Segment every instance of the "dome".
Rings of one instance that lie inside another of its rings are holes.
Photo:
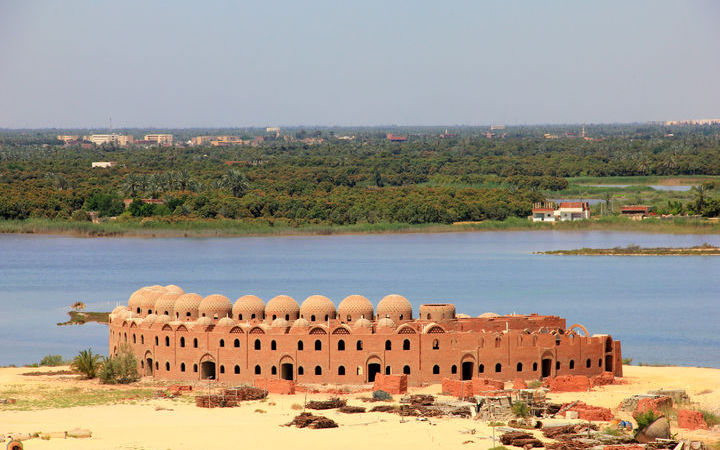
[[[231,327],[235,325],[235,322],[232,318],[228,317],[224,317],[217,321],[217,326],[224,326]]]
[[[167,291],[157,298],[154,309],[155,314],[166,314],[174,316],[174,306],[177,299],[181,294],[173,292],[167,292]]]
[[[236,300],[232,308],[232,317],[240,321],[241,320],[264,319],[265,307],[265,303],[259,297],[252,295],[244,295]]]
[[[356,320],[354,324],[354,328],[370,328],[373,326],[372,325],[371,321],[365,318],[361,318],[357,320]]]
[[[154,314],[150,314],[146,316],[144,320],[147,323],[153,323],[157,321],[158,317],[158,315]]]
[[[199,305],[198,311],[200,316],[206,316],[215,319],[225,317],[230,315],[232,310],[232,305],[230,301],[225,295],[213,294],[204,298]]]
[[[197,319],[194,323],[194,325],[201,326],[207,326],[212,325],[212,320],[210,317],[206,316],[202,316]]]
[[[351,322],[356,321],[363,317],[370,321],[374,319],[374,309],[372,304],[366,297],[359,295],[350,295],[343,300],[338,306],[337,313],[339,320],[343,322]]]
[[[303,318],[299,318],[293,322],[292,327],[309,327],[310,325],[310,323],[306,320]]]
[[[320,295],[312,295],[305,300],[300,307],[300,316],[311,323],[324,322],[331,319],[335,319],[336,315],[336,311],[334,303],[327,297]]]
[[[179,294],[184,294],[184,290],[178,286],[176,285],[171,284],[164,287],[165,291],[167,292]]]
[[[501,315],[491,312],[486,312],[484,313],[479,315],[478,318],[493,318],[498,317]]]
[[[110,314],[117,315],[122,311],[127,311],[128,309],[128,307],[123,305],[122,305],[115,307]]]
[[[157,316],[157,317],[154,322],[155,323],[162,324],[170,322],[171,318],[167,315],[163,315],[165,314]]]
[[[456,318],[460,319],[460,318],[464,319],[466,318],[470,318],[471,316],[467,314],[461,313],[457,313],[456,316]]]
[[[289,322],[283,318],[281,317],[279,317],[274,320],[273,321],[271,325],[273,327],[287,327],[289,326]]]
[[[143,316],[151,313],[155,311],[155,306],[157,299],[165,293],[164,288],[160,287],[161,288],[150,288],[144,291],[141,298],[140,302],[140,306],[141,310],[140,315]]]
[[[265,307],[265,320],[271,322],[278,317],[282,317],[289,321],[297,320],[299,316],[299,304],[292,298],[285,295],[279,295],[270,300]]]
[[[117,315],[117,317],[123,320],[131,318],[135,315],[134,314],[132,311],[128,310],[123,310],[125,311],[120,311]]]
[[[176,300],[174,307],[174,317],[187,321],[191,321],[197,319],[199,306],[203,298],[199,295],[195,293],[181,294]]]
[[[147,286],[139,289],[133,292],[129,298],[128,303],[128,308],[135,313],[140,313],[139,309],[141,306],[141,302],[143,298],[146,291],[151,289],[151,287]]]
[[[385,297],[378,303],[377,310],[377,317],[381,319],[388,317],[396,322],[404,320],[412,320],[412,306],[408,300],[400,295],[392,294]]]
[[[384,327],[393,328],[395,327],[395,323],[392,319],[385,317],[387,318],[383,318],[378,321],[377,326],[380,328]]]

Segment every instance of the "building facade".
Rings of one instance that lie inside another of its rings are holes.
[[[548,222],[565,221],[586,220],[591,217],[589,202],[580,202],[560,202],[558,206],[553,202],[549,202],[535,203],[533,206],[531,219],[535,222]]]
[[[173,145],[173,134],[149,134],[144,136],[144,140],[147,141],[152,142],[158,145]]]
[[[360,385],[373,382],[376,374],[406,374],[410,385],[438,383],[444,378],[463,379],[482,377],[498,380],[537,379],[571,374],[593,376],[607,371],[622,376],[620,342],[607,335],[590,335],[581,324],[566,326],[565,319],[556,316],[484,314],[478,317],[457,314],[452,304],[428,304],[419,306],[419,317],[414,318],[411,303],[400,295],[389,295],[382,299],[375,310],[369,300],[359,295],[348,296],[336,308],[332,301],[320,295],[311,296],[300,305],[288,296],[277,296],[266,303],[252,295],[242,296],[233,303],[225,296],[215,294],[203,298],[172,285],[142,288],[131,295],[127,306],[118,306],[110,315],[109,350],[114,355],[127,344],[138,360],[143,375],[170,380],[190,380],[213,379],[229,384],[253,383],[256,378],[279,378],[307,384],[347,384]]]

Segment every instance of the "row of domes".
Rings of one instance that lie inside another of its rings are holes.
[[[215,320],[229,317],[237,321],[264,320],[269,323],[279,319],[289,322],[300,319],[312,323],[319,323],[337,319],[343,322],[355,322],[361,319],[374,320],[375,312],[372,304],[366,297],[359,295],[350,295],[343,300],[336,309],[334,304],[329,298],[319,295],[311,295],[300,305],[291,297],[284,295],[275,296],[265,304],[261,299],[253,295],[246,295],[239,298],[233,303],[224,295],[214,294],[204,297],[194,293],[185,293],[180,287],[173,285],[164,286],[157,285],[140,288],[130,296],[128,303],[129,310],[139,317],[145,317],[152,314],[159,316],[166,315],[173,320],[193,321],[203,316]],[[400,295],[393,294],[385,297],[377,304],[377,318],[382,319],[389,319],[395,323],[402,321],[412,320],[412,307],[409,301]]]

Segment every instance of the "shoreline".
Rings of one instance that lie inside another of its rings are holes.
[[[716,222],[683,219],[667,220],[649,219],[642,221],[636,221],[621,217],[608,217],[585,221],[550,223],[535,223],[522,218],[510,218],[504,221],[493,221],[447,224],[412,224],[390,223],[343,225],[308,225],[295,227],[288,224],[250,223],[227,220],[196,222],[138,222],[122,223],[108,222],[98,223],[40,220],[33,219],[22,221],[0,221],[0,235],[28,234],[93,238],[214,238],[313,236],[344,235],[401,234],[509,231],[608,231],[656,234],[720,234],[720,223]]]

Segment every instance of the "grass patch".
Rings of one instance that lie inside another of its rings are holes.
[[[706,423],[709,427],[712,427],[716,425],[720,424],[720,415],[719,415],[707,410],[703,410],[699,411],[701,412]]]
[[[303,406],[297,403],[295,403],[291,405],[291,409],[294,410],[302,410],[303,408]]]
[[[60,388],[44,385],[25,386],[21,385],[8,385],[0,389],[0,397],[17,399],[15,404],[0,404],[0,410],[35,410],[111,404],[130,401],[153,399],[154,391],[150,389],[109,389],[87,388],[77,386],[64,388]]]
[[[541,387],[543,385],[542,381],[538,380],[533,380],[528,383],[528,388],[532,389],[536,389]]]

